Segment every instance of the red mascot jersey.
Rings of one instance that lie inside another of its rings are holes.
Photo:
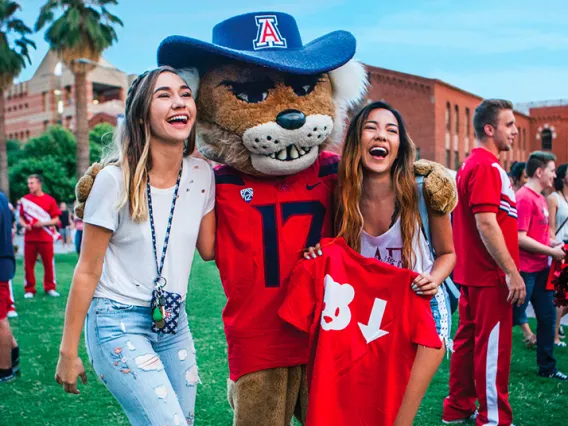
[[[216,213],[217,217],[216,260],[224,290],[228,300],[223,312],[223,317],[228,346],[228,357],[231,380],[235,381],[244,374],[266,369],[306,364],[308,359],[307,336],[278,317],[278,309],[285,298],[287,281],[304,248],[315,245],[321,238],[332,235],[332,194],[335,188],[339,156],[324,151],[311,167],[293,176],[260,178],[247,175],[225,165],[216,170]]]
[[[411,289],[412,280],[417,276],[412,271],[395,267],[372,258],[365,258],[348,247],[342,238],[322,240],[323,256],[317,259],[300,262],[291,276],[286,299],[279,312],[282,318],[310,335],[310,357],[308,367],[309,400],[306,426],[393,425],[407,386],[418,345],[441,349],[442,343],[437,333],[428,298],[418,296]]]

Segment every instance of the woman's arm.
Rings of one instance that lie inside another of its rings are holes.
[[[412,426],[415,417],[421,402],[431,381],[439,366],[445,353],[445,348],[435,349],[422,346],[418,346],[417,353],[411,371],[409,380],[394,426]]]
[[[557,197],[551,194],[547,197],[547,201],[549,213],[549,236],[550,240],[555,240],[556,224],[556,215],[558,208],[558,204]]]
[[[414,283],[416,287],[413,287],[418,294],[425,295],[433,295],[437,293],[437,288],[450,274],[455,266],[456,260],[451,223],[449,213],[444,215],[428,211],[431,237],[431,243],[435,250],[437,256],[435,260],[430,274],[421,274],[415,279]]]
[[[198,237],[196,247],[201,257],[206,261],[214,260],[215,256],[215,245],[216,223],[215,209],[213,209],[202,218]]]
[[[101,275],[104,258],[112,233],[110,230],[85,223],[83,238],[83,249],[73,276],[72,285],[67,303],[63,335],[60,350],[60,354],[55,378],[57,382],[63,386],[66,392],[78,394],[77,383],[77,377],[81,376],[83,383],[86,383],[86,375],[81,361],[78,355],[78,347],[85,318]]]

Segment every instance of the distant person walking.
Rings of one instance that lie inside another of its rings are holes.
[[[12,240],[12,213],[8,205],[8,201],[5,195],[0,192],[0,383],[8,382],[14,379],[19,370],[19,349],[17,343],[13,337],[7,316],[11,304],[11,300],[9,282],[13,277],[15,272],[15,258]]]
[[[84,224],[82,219],[73,213],[73,221],[75,229],[75,232],[74,241],[76,253],[79,255],[80,254],[83,234],[83,230]],[[77,203],[78,202],[75,202],[75,207]]]
[[[24,245],[25,280],[25,298],[33,298],[36,293],[35,265],[39,253],[44,267],[44,290],[50,296],[58,298],[59,294],[56,290],[54,255],[54,242],[59,236],[54,226],[58,224],[60,211],[54,198],[42,191],[42,180],[40,176],[35,174],[28,177],[28,185],[29,193],[20,200],[20,224],[25,228]]]
[[[566,256],[562,243],[551,238],[549,232],[549,213],[546,200],[542,193],[546,189],[552,188],[556,177],[555,168],[555,157],[552,153],[536,151],[530,155],[526,166],[528,181],[517,193],[518,233],[520,252],[520,271],[526,285],[526,300],[522,305],[514,307],[514,319],[515,325],[519,325],[523,317],[526,321],[525,312],[529,299],[534,307],[537,321],[537,353],[538,375],[545,377],[562,380],[568,380],[568,376],[559,371],[556,366],[556,360],[553,355],[556,318],[556,311],[553,301],[554,291],[546,289],[547,280],[549,271],[549,257],[558,260],[563,260]]]
[[[64,249],[68,251],[71,245],[71,222],[70,213],[65,202],[61,202],[59,206],[61,213],[59,216],[59,232],[61,235],[61,242]]]
[[[549,225],[550,238],[564,243],[568,243],[568,170],[568,164],[561,164],[556,171],[556,178],[554,182],[555,191],[550,194],[547,199],[550,217],[550,227]],[[555,346],[560,347],[567,347],[566,343],[561,340],[565,338],[563,329],[560,323],[563,316],[568,314],[568,306],[557,307],[557,317],[555,337]]]

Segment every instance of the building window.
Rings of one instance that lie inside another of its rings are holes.
[[[43,130],[46,131],[48,127],[49,123],[48,119],[47,121],[46,119],[43,123]]]
[[[25,103],[25,108],[28,109],[29,107],[28,103]]]
[[[421,158],[421,152],[420,147],[417,147],[416,150],[416,161],[420,160]]]
[[[525,155],[525,151],[524,150],[526,150],[527,149],[526,144],[526,130],[527,129],[523,128],[523,132],[521,133],[523,133],[522,140],[523,138],[523,155]]]
[[[20,139],[23,140],[24,138],[24,131],[21,131],[20,134]]]
[[[552,148],[552,131],[549,129],[544,129],[541,134],[542,145],[542,149],[545,150],[551,150]]]
[[[447,102],[446,107],[446,113],[445,117],[446,125],[446,129],[449,133],[451,130],[451,106],[449,102]]]
[[[459,109],[458,105],[455,105],[455,114],[454,118],[455,124],[455,134],[458,135],[459,135]]]
[[[28,130],[26,130],[26,138],[29,139],[30,135],[30,131]]]
[[[467,108],[465,110],[465,119],[466,133],[466,137],[469,137],[470,135],[471,128],[470,117],[470,110],[471,109]]]
[[[450,149],[446,149],[446,166],[447,168],[451,168],[451,154]]]
[[[455,170],[458,170],[460,165],[459,158],[459,153],[458,151],[454,151],[454,166]]]

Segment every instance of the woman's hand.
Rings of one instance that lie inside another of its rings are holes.
[[[309,247],[309,248],[305,250],[303,255],[306,260],[312,259],[316,259],[318,255],[321,256],[323,255],[320,243],[317,243],[315,247]]]
[[[436,282],[434,278],[430,274],[422,273],[416,277],[412,284],[412,288],[418,295],[425,296],[432,296],[436,294],[441,283]]]
[[[78,394],[80,393],[77,387],[77,378],[80,377],[83,384],[87,384],[87,376],[81,359],[77,356],[68,356],[60,354],[56,369],[55,380],[58,384],[62,385],[65,392],[69,393]]]

